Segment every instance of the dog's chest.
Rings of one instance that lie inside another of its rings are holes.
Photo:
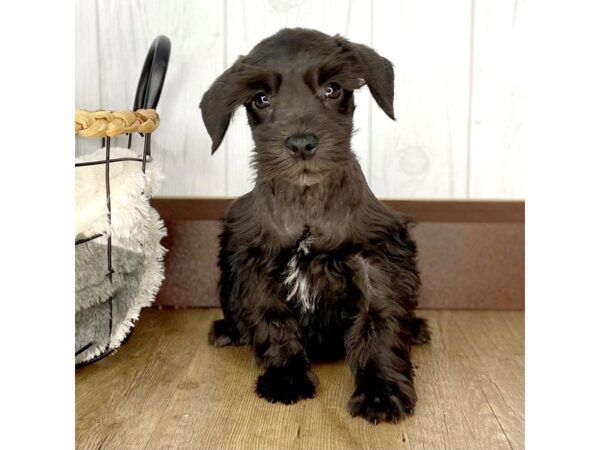
[[[284,272],[284,284],[287,289],[287,293],[286,302],[296,302],[301,309],[306,312],[312,312],[315,308],[318,294],[313,283],[312,284],[307,262],[310,257],[311,249],[314,239],[309,233],[305,233],[301,240],[297,244],[293,250]]]
[[[283,272],[283,281],[286,292],[286,301],[299,308],[302,313],[313,313],[325,296],[330,302],[343,295],[346,289],[345,280],[345,275],[340,263],[334,256],[316,251],[314,247],[315,239],[310,233],[306,232],[292,250]]]

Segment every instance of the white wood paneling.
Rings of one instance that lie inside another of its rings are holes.
[[[332,35],[340,34],[352,40],[370,45],[371,25],[371,6],[369,1],[347,0],[227,0],[227,65],[233,64],[239,55],[245,55],[261,40],[286,27],[300,27],[313,28]],[[227,195],[240,195],[250,190],[253,173],[250,169],[249,162],[253,147],[250,131],[246,121],[245,111],[241,108],[236,114],[226,136],[224,149],[227,153],[228,181]],[[358,106],[355,116],[355,126],[358,130],[352,141],[353,147],[362,162],[368,165],[369,145],[369,97],[366,91],[357,93],[356,102]]]
[[[99,75],[95,81],[100,89],[100,102],[96,107],[117,109],[132,106],[139,75],[149,47],[153,39],[160,34],[168,36],[172,43],[171,57],[166,79],[158,109],[161,117],[161,126],[153,136],[153,154],[166,175],[160,193],[164,195],[225,195],[225,154],[210,155],[210,139],[204,130],[198,105],[203,93],[223,69],[223,3],[204,1],[194,2],[183,0],[146,0],[142,2],[130,0],[103,0],[98,3],[98,31],[97,40],[99,55],[94,68]],[[78,35],[78,40],[87,38]]]
[[[100,84],[98,79],[99,73],[98,66],[99,60],[97,35],[98,37],[97,9],[96,0],[75,1],[75,20],[76,46],[75,51],[76,107],[84,109],[97,109],[100,104]],[[81,139],[75,139],[77,156],[90,152],[99,147],[99,140]]]
[[[523,54],[523,36],[524,32],[531,32],[531,27],[522,27],[519,2],[500,2],[493,0],[476,0],[474,10],[473,69],[470,135],[470,149],[469,198],[522,198],[524,194],[523,186],[524,170],[524,154],[521,142],[521,137],[523,92],[521,88],[524,76],[521,67],[527,67],[523,60],[534,56]]]
[[[355,127],[360,131],[353,137],[353,148],[375,193],[382,197],[425,198],[518,198],[523,196],[523,152],[520,140],[522,118],[520,62],[524,56],[519,50],[525,27],[520,23],[519,4],[486,0],[458,0],[452,3],[441,0],[196,0],[77,0],[76,5],[76,107],[87,108],[131,108],[140,71],[150,42],[159,34],[166,34],[172,42],[171,60],[159,108],[161,126],[153,137],[155,163],[166,173],[161,195],[194,196],[237,196],[251,189],[253,175],[248,165],[253,145],[243,109],[238,111],[220,150],[210,156],[210,139],[204,127],[198,105],[205,90],[241,54],[246,54],[257,42],[284,27],[302,26],[345,36],[354,41],[371,46],[394,63],[396,76],[395,123],[386,117],[371,98],[367,87],[356,93]],[[96,148],[100,142],[78,140],[77,154]]]
[[[372,186],[376,195],[386,197],[453,198],[466,196],[468,92],[469,88],[470,0],[447,1],[443,0],[374,0],[373,47],[395,64],[395,122],[390,121],[378,107],[373,106]]]

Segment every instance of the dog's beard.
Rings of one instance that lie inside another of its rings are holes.
[[[263,140],[255,149],[251,164],[255,170],[257,179],[282,179],[294,184],[305,186],[317,184],[323,180],[330,174],[344,168],[347,162],[353,158],[353,154],[350,149],[350,140],[342,137],[332,138],[320,137],[316,154],[312,158],[303,159],[292,156],[284,147],[282,139],[275,138],[266,142]]]
[[[263,149],[255,152],[253,159],[252,164],[256,171],[256,177],[262,179],[281,179],[297,185],[308,186],[316,184],[322,181],[331,173],[341,169],[344,162],[350,160],[351,152],[347,151],[348,155],[342,157],[338,157],[333,160],[326,158],[316,156],[308,160],[299,159],[287,154],[286,150],[282,148],[267,151]]]
[[[304,164],[300,163],[301,167],[297,176],[290,179],[292,183],[304,186],[308,186],[316,184],[320,182],[324,179],[327,174],[327,172],[316,170],[311,166],[309,162]]]
[[[337,171],[342,170],[354,156],[350,149],[350,140],[353,132],[350,124],[325,121],[318,123],[306,120],[298,123],[278,123],[262,125],[253,129],[253,138],[256,145],[251,163],[256,173],[256,180],[280,180],[302,186],[309,186],[318,184]],[[285,140],[294,133],[305,133],[316,134],[318,141],[316,152],[312,157],[305,159],[293,155],[285,148]]]

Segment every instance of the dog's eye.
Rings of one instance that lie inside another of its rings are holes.
[[[336,83],[332,82],[327,85],[325,92],[325,97],[332,99],[337,99],[340,95],[342,90],[340,86]]]
[[[253,102],[256,107],[260,109],[264,109],[270,105],[270,102],[268,96],[264,93],[257,93],[253,98]]]

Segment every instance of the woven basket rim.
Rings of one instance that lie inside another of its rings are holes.
[[[127,109],[113,110],[93,110],[75,109],[75,135],[79,137],[88,138],[92,138],[113,137],[136,132],[144,134],[151,133],[157,129],[160,123],[159,114],[153,109],[143,109],[131,110]]]

